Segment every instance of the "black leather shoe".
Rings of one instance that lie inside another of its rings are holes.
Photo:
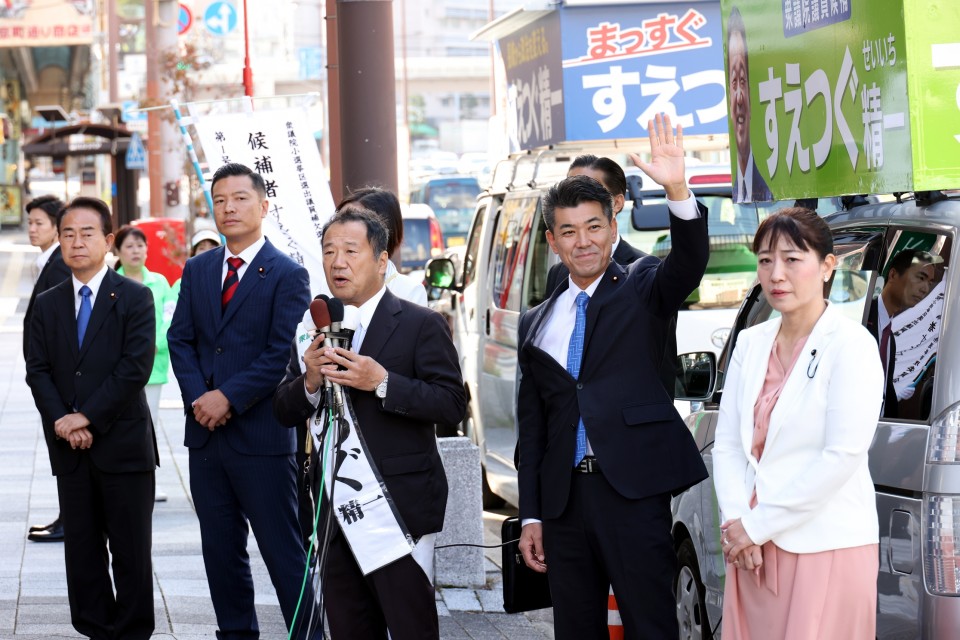
[[[36,542],[62,542],[64,538],[63,526],[58,519],[50,529],[28,533],[28,540]]]
[[[44,525],[31,525],[28,531],[31,533],[42,531],[48,531],[56,527],[60,527],[60,519],[58,515],[58,518],[52,522],[48,524]]]

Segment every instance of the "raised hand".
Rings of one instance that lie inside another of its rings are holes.
[[[676,201],[688,199],[689,191],[686,184],[682,126],[678,124],[674,135],[669,116],[664,114],[657,114],[655,120],[648,121],[648,128],[651,151],[651,162],[645,162],[636,154],[630,153],[631,162],[664,188],[668,199]]]

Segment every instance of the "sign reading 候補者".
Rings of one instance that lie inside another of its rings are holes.
[[[313,133],[303,110],[287,109],[249,113],[220,114],[196,118],[195,126],[211,173],[224,164],[236,161],[250,167],[265,179],[268,211],[263,228],[264,233],[275,246],[307,269],[310,275],[312,295],[329,292],[323,273],[321,248],[319,239],[322,228],[334,211],[334,204]]]
[[[729,125],[736,200],[756,201],[943,188],[957,184],[960,141],[949,134],[960,133],[956,73],[952,88],[944,88],[947,73],[937,76],[930,51],[936,51],[936,34],[960,41],[954,31],[960,17],[960,5],[932,8],[923,0],[889,0],[881,11],[869,0],[723,0],[724,41],[730,111]],[[949,96],[952,111],[942,106]]]
[[[551,12],[527,26],[499,40],[497,44],[507,83],[507,129],[510,151],[523,150],[556,143],[565,139],[565,131],[561,61],[558,49],[560,40],[560,20],[558,12]]]
[[[643,137],[647,135],[647,123],[658,113],[666,113],[690,135],[727,133],[725,87],[721,41],[720,7],[718,2],[691,2],[593,7],[565,7],[561,12],[564,99],[568,140],[584,140]]]

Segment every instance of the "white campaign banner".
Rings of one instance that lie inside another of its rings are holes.
[[[267,189],[268,213],[263,226],[264,234],[274,245],[308,270],[310,276],[312,296],[330,293],[323,274],[320,234],[323,226],[333,213],[335,206],[316,143],[304,111],[296,108],[245,113],[221,114],[196,117],[194,122],[211,174],[224,164],[231,162],[244,164],[263,176]]]
[[[911,397],[919,380],[936,357],[939,345],[940,332],[945,294],[945,278],[919,303],[895,316],[891,321],[891,326],[896,342],[896,350],[894,362],[893,382],[898,398],[903,399]]]

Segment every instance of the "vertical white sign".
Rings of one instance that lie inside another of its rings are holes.
[[[334,212],[335,206],[316,143],[304,111],[297,109],[278,110],[197,117],[195,124],[211,174],[224,164],[231,162],[244,164],[263,176],[267,188],[268,214],[264,222],[264,234],[278,248],[307,269],[310,275],[312,295],[329,292],[323,272],[320,239],[322,227]]]

